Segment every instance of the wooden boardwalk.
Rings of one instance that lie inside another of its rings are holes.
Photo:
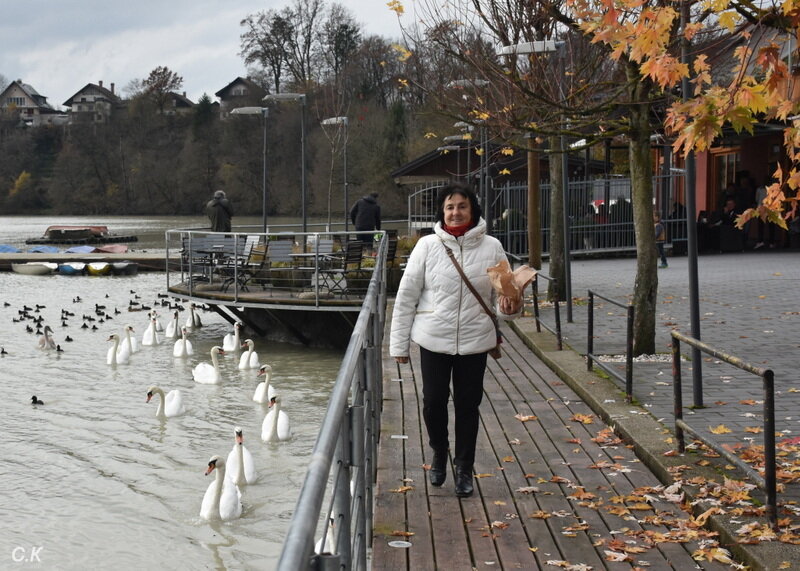
[[[384,348],[384,394],[381,441],[379,455],[372,570],[473,569],[557,569],[572,565],[571,569],[731,569],[727,564],[694,561],[692,555],[702,537],[687,543],[671,542],[670,528],[687,527],[689,517],[678,505],[665,501],[654,488],[660,483],[588,408],[585,404],[524,346],[512,331],[505,327],[504,356],[499,362],[489,359],[476,456],[475,495],[461,501],[454,495],[452,465],[442,488],[429,486],[426,470],[431,460],[421,413],[421,385],[418,350],[412,354],[411,363],[398,366]],[[411,546],[395,547],[389,544],[407,541]]]

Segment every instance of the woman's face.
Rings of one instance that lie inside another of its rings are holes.
[[[472,219],[471,205],[469,200],[464,196],[460,194],[452,194],[444,200],[443,206],[444,216],[444,222],[446,226],[461,226],[470,223]]]

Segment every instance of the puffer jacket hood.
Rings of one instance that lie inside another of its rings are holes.
[[[428,350],[445,354],[475,354],[491,350],[497,342],[494,324],[466,286],[446,253],[443,243],[451,249],[466,275],[489,307],[494,307],[495,295],[486,270],[507,258],[498,239],[486,234],[486,222],[482,219],[460,239],[450,235],[437,222],[433,234],[420,238],[411,254],[396,296],[392,320],[390,342],[390,355],[402,357],[409,355],[409,345],[412,340]]]

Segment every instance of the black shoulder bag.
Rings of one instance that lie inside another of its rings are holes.
[[[443,241],[442,244],[446,251],[451,261],[465,284],[491,319],[495,327],[497,343],[495,347],[488,352],[491,357],[498,359],[502,356],[500,346],[502,342],[502,337],[496,315],[487,305],[481,296],[473,286],[456,259],[452,251]]]

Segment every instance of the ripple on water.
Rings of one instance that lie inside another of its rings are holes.
[[[97,278],[35,277],[1,273],[2,289],[0,320],[4,325],[0,343],[10,353],[0,360],[6,381],[3,456],[0,471],[6,492],[4,504],[15,508],[6,512],[3,521],[9,532],[5,545],[42,545],[42,564],[71,570],[111,565],[142,569],[230,567],[269,568],[275,563],[341,358],[339,353],[256,341],[261,362],[273,366],[273,382],[292,421],[294,437],[288,442],[268,445],[260,441],[261,425],[267,408],[250,400],[258,380],[255,371],[238,371],[238,354],[221,358],[222,385],[199,385],[192,380],[191,368],[199,362],[210,360],[208,352],[231,327],[214,313],[203,313],[204,327],[190,334],[196,353],[187,359],[172,358],[172,341],[134,353],[129,365],[106,366],[107,336],[132,323],[140,340],[147,323],[146,313],[126,311],[135,294],[141,303],[154,304],[165,283],[161,274],[143,274],[129,278]],[[232,449],[234,425],[243,427],[246,445],[254,456],[260,479],[243,490],[244,513],[240,520],[224,523],[202,522],[198,516],[202,496],[214,476],[203,476],[208,460],[213,454],[226,455]],[[39,313],[52,327],[63,354],[36,350],[36,336],[25,331],[26,322],[13,323],[23,305],[33,306],[46,305]],[[161,422],[155,416],[157,402],[145,403],[147,386],[182,390],[188,414]],[[101,323],[94,312],[96,304],[105,305],[112,318]],[[95,317],[96,331],[80,328],[82,314]],[[62,327],[59,311],[63,308],[76,314]],[[46,402],[40,407],[29,405],[33,393]],[[170,310],[161,309],[164,325]],[[84,301],[72,303],[76,295]]]

